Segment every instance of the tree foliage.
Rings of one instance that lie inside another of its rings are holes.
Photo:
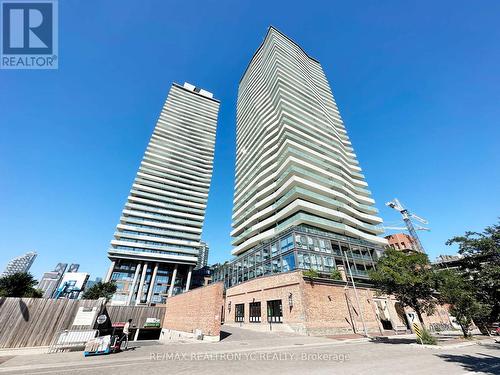
[[[449,313],[455,317],[457,322],[461,327],[464,337],[469,337],[468,333],[473,321],[486,314],[488,314],[489,306],[483,304],[477,300],[477,292],[475,286],[468,280],[466,275],[455,270],[442,270],[437,273],[439,297],[440,303],[446,303],[450,305]]]
[[[107,302],[110,300],[117,289],[116,282],[98,282],[88,289],[84,291],[83,296],[82,294],[82,299],[89,299],[93,300],[101,298],[105,298]]]
[[[437,301],[433,296],[435,289],[435,277],[426,254],[418,253],[412,253],[408,254],[392,249],[387,249],[379,261],[376,270],[370,272],[370,278],[378,289],[385,294],[394,295],[403,306],[410,307],[416,312],[421,323],[424,327],[422,313],[433,314]]]
[[[38,283],[31,274],[24,272],[19,272],[11,275],[0,278],[0,297],[27,297],[38,298],[42,296],[42,292],[34,287]]]
[[[499,223],[488,227],[481,233],[475,232],[467,232],[462,236],[458,236],[451,239],[446,242],[447,245],[459,244],[459,253],[464,256],[461,267],[461,271],[469,284],[473,286],[476,300],[481,304],[483,315],[476,315],[475,322],[479,325],[500,321],[500,219]]]

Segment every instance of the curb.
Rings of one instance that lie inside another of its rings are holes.
[[[487,343],[492,343],[496,342],[489,339],[482,339],[484,340],[480,340],[469,342],[464,342],[455,344],[447,345],[432,345],[413,343],[408,345],[416,347],[425,348],[439,350],[448,349],[452,349],[471,346],[476,345],[481,345]]]

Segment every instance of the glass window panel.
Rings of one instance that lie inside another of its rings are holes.
[[[278,255],[278,248],[277,243],[273,243],[271,246],[271,256],[273,257],[277,255]]]
[[[304,269],[305,268],[304,257],[303,253],[299,252],[297,254],[297,258],[298,268]]]
[[[262,276],[263,274],[263,266],[257,266],[256,269],[256,277]]]
[[[283,272],[285,272],[290,271],[295,269],[295,257],[293,253],[290,253],[282,257],[283,261]]]
[[[263,252],[263,259],[264,261],[270,259],[270,250],[269,246],[265,246],[267,247],[264,247]]]
[[[281,238],[280,244],[281,252],[284,252],[288,250],[293,248],[294,244],[293,245],[293,240],[291,235],[290,235],[286,237],[282,239]]]
[[[267,275],[271,273],[271,263],[269,262],[267,262],[263,264],[264,274],[265,275]]]
[[[281,268],[280,259],[278,258],[272,260],[272,271],[273,273],[277,273],[281,272]]]

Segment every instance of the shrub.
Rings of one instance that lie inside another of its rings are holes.
[[[303,276],[311,278],[315,278],[319,277],[319,273],[315,270],[311,269],[308,270],[303,272]]]
[[[332,271],[330,275],[330,278],[334,280],[342,280],[342,278],[341,274],[339,270],[336,269]]]
[[[421,340],[423,344],[428,345],[436,345],[437,343],[437,341],[434,336],[431,335],[427,330],[423,329],[422,330],[422,335]],[[417,342],[420,343],[420,341],[417,337]]]

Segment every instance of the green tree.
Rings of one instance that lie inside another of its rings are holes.
[[[38,298],[42,296],[42,292],[34,288],[37,282],[31,274],[24,272],[19,272],[11,275],[0,278],[0,297],[29,297]]]
[[[89,299],[93,300],[101,298],[105,298],[107,302],[110,300],[117,289],[116,282],[98,282],[88,289],[84,291],[83,296],[82,294],[82,299]]]
[[[422,325],[425,326],[422,317],[422,313],[433,314],[437,301],[434,297],[435,279],[434,271],[431,268],[427,255],[420,253],[414,253],[408,254],[392,249],[387,249],[377,265],[377,269],[369,273],[371,279],[379,290],[386,294],[395,296],[402,306],[406,306],[412,308],[416,313]]]
[[[464,256],[460,269],[470,284],[474,286],[476,300],[483,306],[483,315],[476,315],[475,321],[478,326],[493,322],[500,321],[500,220],[499,223],[488,227],[481,233],[468,231],[462,236],[458,236],[451,239],[446,242],[447,245],[457,244],[459,247],[459,253]]]
[[[464,338],[468,337],[470,328],[475,318],[486,314],[489,307],[482,304],[476,299],[477,295],[474,285],[468,280],[464,274],[453,270],[444,270],[439,272],[437,276],[438,282],[439,299],[441,303],[446,303],[450,305],[449,313],[455,317],[457,322],[461,327]]]

